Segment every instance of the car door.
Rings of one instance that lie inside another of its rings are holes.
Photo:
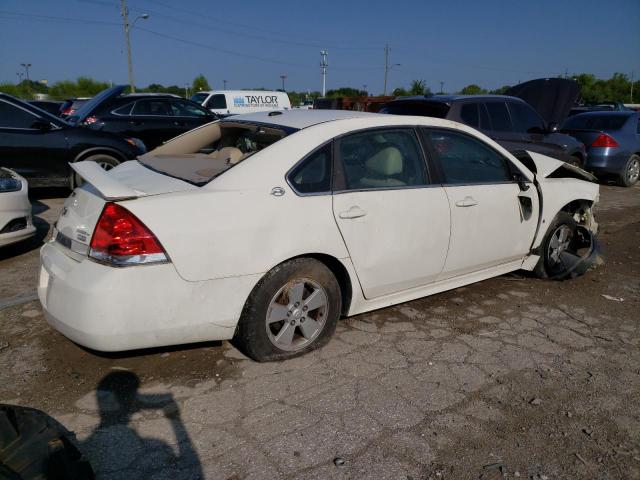
[[[451,213],[451,234],[447,259],[439,279],[455,277],[521,259],[528,253],[536,231],[539,207],[537,189],[530,183],[525,182],[523,191],[513,177],[519,171],[507,158],[480,139],[462,132],[447,129],[425,128],[421,132],[440,170]]]
[[[507,103],[513,123],[514,131],[521,135],[526,149],[532,151],[553,157],[563,153],[564,149],[559,141],[554,141],[554,136],[560,136],[555,134],[546,132],[544,122],[532,107],[523,102],[517,101],[508,101]]]
[[[449,241],[450,216],[447,198],[442,185],[432,184],[416,129],[395,127],[360,131],[336,139],[335,155],[333,213],[353,263],[365,297],[369,299],[428,284],[436,279],[443,269]]]
[[[48,186],[67,185],[69,176],[66,155],[67,149],[67,142],[64,129],[53,123],[46,117],[42,117],[29,110],[11,102],[0,99],[0,165],[14,170],[25,178],[34,186]]]
[[[171,112],[173,116],[173,122],[176,127],[177,134],[183,133],[204,124],[212,121],[216,119],[215,115],[204,108],[182,99],[176,98],[169,99]]]
[[[166,98],[149,98],[147,99],[140,99],[135,102],[128,119],[129,127],[127,135],[141,139],[149,151],[165,142],[183,132],[174,122],[169,103]]]
[[[519,150],[523,149],[525,145],[523,137],[520,133],[514,131],[512,122],[505,100],[489,100],[482,103],[486,109],[490,123],[490,128],[483,133],[499,143],[508,150]]]

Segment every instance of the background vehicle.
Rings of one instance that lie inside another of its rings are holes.
[[[110,168],[125,160],[132,159],[146,151],[141,141],[131,138],[124,138],[110,133],[75,127],[58,117],[49,114],[25,102],[0,92],[0,165],[11,169],[28,179],[32,187],[69,186],[75,181],[75,177],[68,163],[84,160],[91,160],[99,163],[105,168]]]
[[[585,168],[601,178],[614,178],[619,185],[629,187],[635,184],[640,176],[640,112],[629,111],[597,111],[579,114],[568,118],[562,127],[562,131],[575,137],[587,146],[587,161]]]
[[[395,97],[389,96],[360,96],[356,97],[317,98],[313,104],[313,109],[322,109],[345,110],[372,112],[374,113],[379,112],[381,107],[385,104],[395,99]]]
[[[633,111],[633,109],[626,107],[622,102],[608,101],[604,101],[597,103],[589,103],[573,107],[569,112],[569,116],[577,115],[577,114],[594,111]]]
[[[55,101],[39,100],[28,101],[30,104],[35,106],[51,114],[56,116],[60,115],[61,109],[64,103],[64,102]]]
[[[388,103],[381,108],[380,113],[407,115],[420,115],[446,119],[466,124],[481,131],[510,151],[527,150],[536,152],[580,166],[584,165],[586,150],[581,142],[572,137],[557,131],[558,124],[554,122],[547,122],[527,103],[521,99],[510,96],[485,95],[475,96],[445,96],[411,97],[400,98]]]
[[[191,100],[200,104],[221,117],[231,115],[252,113],[264,111],[286,110],[291,109],[291,104],[288,96],[285,92],[277,91],[223,90],[219,91],[198,92],[191,97]]]
[[[69,121],[76,125],[85,126],[95,130],[114,133],[122,136],[140,138],[149,149],[155,148],[163,142],[203,124],[216,120],[217,116],[198,105],[188,100],[168,94],[143,94],[121,95],[126,86],[118,86],[105,90],[83,105],[73,114],[68,117]]]
[[[268,112],[232,117],[194,129],[132,162],[127,162],[106,173],[87,161],[73,166],[91,186],[80,186],[65,204],[67,213],[59,218],[53,241],[43,247],[39,295],[48,321],[72,340],[97,350],[122,350],[233,337],[250,356],[259,360],[275,360],[304,353],[328,341],[341,314],[353,315],[439,292],[519,269],[535,270],[540,276],[567,278],[592,257],[596,226],[591,210],[600,189],[587,172],[536,153],[522,155],[522,161],[473,128],[428,117],[406,117],[343,111],[296,110],[275,114]]]
[[[79,98],[68,99],[64,101],[59,114],[62,118],[66,118],[73,114],[83,105],[90,100],[90,97],[83,97]]]
[[[31,208],[31,204],[28,197],[28,185],[26,180],[18,175],[14,172],[5,168],[0,168],[0,247],[26,239],[35,234],[35,228],[32,222]]]

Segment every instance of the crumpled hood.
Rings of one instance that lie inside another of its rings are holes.
[[[580,168],[562,161],[531,151],[527,151],[527,152],[535,164],[536,175],[540,178],[546,178],[552,175],[559,178],[563,177],[574,178],[592,182],[597,182],[597,178],[591,174]]]

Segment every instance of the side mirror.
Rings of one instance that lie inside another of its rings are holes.
[[[31,125],[31,129],[36,129],[42,131],[47,131],[51,130],[51,124],[45,120],[41,119],[36,119]]]
[[[558,131],[560,126],[559,125],[557,122],[550,122],[548,126],[548,132],[553,133],[557,132]]]

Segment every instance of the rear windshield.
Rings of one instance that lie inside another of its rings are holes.
[[[199,104],[202,104],[206,98],[210,95],[207,93],[195,93],[190,99],[195,102]]]
[[[203,186],[221,174],[254,154],[268,147],[297,130],[276,125],[237,121],[221,121],[207,124],[181,135],[144,155],[138,158],[141,164],[157,172],[186,181],[197,186]]]
[[[386,104],[380,109],[379,113],[394,114],[399,115],[426,116],[440,118],[445,118],[450,110],[450,106],[442,102],[426,102],[401,101],[397,102],[391,102]]]
[[[621,129],[629,117],[628,115],[610,115],[612,114],[602,115],[587,114],[574,116],[567,119],[563,126],[564,129],[583,130],[617,130]]]

